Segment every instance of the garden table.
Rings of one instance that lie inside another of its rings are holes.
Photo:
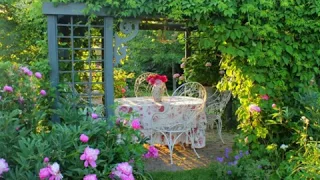
[[[181,109],[188,107],[193,108],[200,107],[203,103],[203,99],[181,96],[173,96],[171,97],[163,97],[161,102],[155,102],[152,97],[135,97],[119,98],[115,99],[115,103],[119,104],[115,110],[115,113],[118,117],[120,113],[129,113],[133,112],[140,121],[141,127],[141,131],[145,136],[150,137],[152,132],[150,128],[151,128],[153,115],[159,113],[168,113],[168,120],[183,121]],[[194,141],[195,148],[201,148],[205,147],[205,132],[207,120],[205,110],[203,110],[198,113],[197,117],[194,121],[196,128],[194,129],[195,137],[195,143]],[[160,133],[153,134],[153,142],[156,144],[166,144],[164,136]],[[176,143],[182,143],[191,144],[187,138],[187,136],[183,134],[179,138]]]

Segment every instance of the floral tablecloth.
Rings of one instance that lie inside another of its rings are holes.
[[[138,117],[140,121],[142,127],[141,131],[146,136],[150,136],[151,132],[150,130],[151,126],[152,118],[155,113],[166,113],[167,108],[172,109],[169,111],[168,117],[173,117],[167,120],[174,119],[179,119],[183,120],[182,117],[181,109],[187,106],[193,108],[199,106],[203,103],[203,99],[189,97],[177,96],[171,97],[163,97],[162,102],[156,102],[150,97],[135,97],[121,98],[115,99],[115,103],[119,104],[115,111],[116,116],[120,113],[127,113],[134,112]],[[195,148],[201,148],[205,147],[205,133],[206,125],[207,121],[205,112],[204,110],[200,112],[195,120],[196,128],[194,129],[195,137]],[[166,144],[164,136],[160,133],[155,134],[157,135],[153,135],[153,139],[154,143],[161,144]],[[189,139],[188,140],[184,134],[179,137],[178,143],[183,143],[190,144]]]

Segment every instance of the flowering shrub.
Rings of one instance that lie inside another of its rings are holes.
[[[154,85],[158,85],[162,83],[166,83],[168,80],[166,75],[152,74],[148,76],[146,80],[147,80],[149,84]]]
[[[0,115],[0,147],[7,147],[0,150],[0,173],[4,179],[53,179],[58,180],[63,178],[66,179],[107,179],[112,174],[112,170],[121,162],[128,162],[132,168],[132,177],[144,176],[144,156],[148,151],[142,146],[147,140],[139,134],[141,133],[137,130],[140,126],[139,120],[135,119],[133,125],[126,123],[115,124],[117,120],[113,119],[106,121],[98,120],[102,116],[98,107],[90,108],[77,108],[78,99],[67,96],[60,99],[59,109],[53,111],[48,108],[49,103],[47,89],[38,81],[46,78],[36,73],[30,73],[31,69],[27,68],[20,69],[18,65],[4,64],[0,63],[2,72],[9,77],[4,84],[4,79],[0,79],[1,86]],[[47,111],[51,111],[59,114],[62,124],[40,123],[48,121]],[[129,115],[121,117],[121,121],[131,122],[132,115],[128,114]],[[47,94],[40,93],[42,89]],[[121,143],[118,143],[120,134]]]

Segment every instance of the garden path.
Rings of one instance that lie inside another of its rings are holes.
[[[153,171],[171,171],[188,170],[197,168],[204,167],[210,164],[211,162],[216,161],[216,157],[220,156],[224,156],[224,151],[226,147],[231,149],[234,141],[233,139],[235,134],[227,132],[222,132],[225,143],[224,145],[217,135],[216,129],[215,131],[209,130],[211,131],[206,132],[206,147],[200,149],[196,149],[200,157],[199,159],[188,145],[184,150],[182,146],[176,145],[173,154],[173,163],[175,164],[170,165],[170,157],[168,147],[164,146],[157,145],[156,147],[159,151],[159,157],[155,159],[146,159],[145,170],[150,172]]]

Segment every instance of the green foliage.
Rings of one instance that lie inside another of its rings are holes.
[[[47,47],[46,26],[46,22],[45,17],[42,13],[42,0],[6,0],[0,4],[0,61],[13,61],[25,64],[27,64],[46,61],[45,60],[48,52]]]
[[[45,125],[47,119],[50,114],[49,107],[52,101],[49,95],[50,93],[49,84],[43,80],[46,78],[43,75],[41,80],[36,78],[34,75],[29,76],[23,72],[21,65],[8,62],[0,62],[0,76],[2,77],[0,80],[0,86],[2,90],[5,85],[13,87],[13,92],[7,92],[3,90],[0,93],[0,111],[2,115],[2,118],[6,118],[8,115],[11,118],[16,118],[20,121],[15,128],[21,129],[24,128],[35,131],[40,129],[36,129],[40,123],[44,123]],[[41,96],[40,93],[41,90],[45,90],[48,94],[45,96]],[[12,114],[13,112],[15,112],[13,117]],[[37,69],[33,73],[37,72]],[[33,70],[32,68],[29,69]]]

